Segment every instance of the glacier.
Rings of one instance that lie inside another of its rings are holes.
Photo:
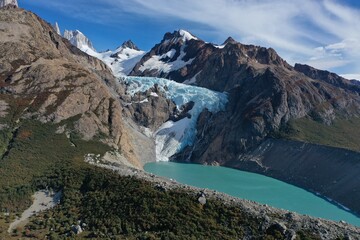
[[[228,99],[227,93],[216,92],[205,88],[178,83],[174,81],[162,78],[146,77],[128,77],[118,78],[128,86],[127,90],[127,94],[134,95],[139,92],[144,92],[150,89],[156,84],[165,93],[166,97],[174,102],[180,111],[182,106],[191,101],[195,103],[193,108],[188,112],[191,114],[191,118],[185,118],[175,122],[170,120],[164,123],[154,134],[156,145],[156,155],[157,161],[169,161],[169,158],[183,149],[188,146],[192,146],[196,137],[196,126],[197,120],[201,112],[206,109],[213,113],[215,113],[225,109]]]

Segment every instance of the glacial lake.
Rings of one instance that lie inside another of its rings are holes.
[[[254,201],[271,206],[292,211],[299,213],[321,218],[338,221],[343,220],[353,225],[360,226],[360,218],[349,212],[312,193],[297,187],[272,178],[261,175],[223,167],[208,166],[192,164],[186,164],[167,162],[158,162],[154,163],[149,163],[144,166],[145,171],[160,176],[173,179],[180,183],[201,188],[205,188],[214,190],[228,194],[237,197]]]

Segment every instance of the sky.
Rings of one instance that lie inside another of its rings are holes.
[[[360,1],[355,0],[210,0],[65,0],[18,0],[20,7],[32,11],[50,23],[58,22],[61,30],[80,30],[89,38],[98,51],[116,48],[129,38],[143,50],[149,50],[156,44],[160,42],[166,32],[172,32],[179,29],[185,29],[205,41],[220,44],[229,36],[242,43],[274,48],[289,64],[301,63],[308,64],[317,68],[332,71],[350,79],[360,79]]]

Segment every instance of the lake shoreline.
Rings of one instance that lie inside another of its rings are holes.
[[[314,229],[318,232],[322,239],[333,239],[342,236],[349,236],[355,238],[360,238],[360,228],[349,224],[345,222],[339,222],[317,218],[299,214],[285,210],[271,207],[265,204],[260,204],[253,201],[237,198],[217,191],[195,187],[179,183],[175,181],[154,175],[138,169],[129,167],[121,164],[109,164],[105,162],[98,163],[87,160],[87,163],[113,171],[122,176],[128,177],[132,177],[150,182],[154,185],[155,188],[165,191],[184,191],[190,195],[196,197],[203,194],[209,199],[220,201],[226,205],[239,207],[242,211],[255,217],[264,217],[269,220],[263,223],[264,227],[276,223],[282,223],[286,225],[287,229],[295,232],[310,229]]]
[[[229,166],[214,165],[214,168],[215,167],[220,167],[242,172],[251,173],[267,177],[295,186],[322,199],[331,204],[342,210],[347,212],[355,216],[360,219],[360,214],[348,207],[340,203],[333,199],[313,190],[305,188],[302,186],[298,184],[282,180],[281,178],[277,178],[264,172],[247,170],[242,169]],[[197,163],[187,162],[183,162],[179,161],[181,162],[175,162],[173,163],[186,164],[192,165],[207,166],[213,166],[213,165],[209,165]],[[142,171],[143,170],[146,172],[144,169],[145,165],[154,162],[149,162],[145,164],[144,163]]]

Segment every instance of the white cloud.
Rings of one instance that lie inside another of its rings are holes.
[[[360,82],[360,74],[342,74],[341,76],[347,79],[354,80],[359,80]]]
[[[85,1],[55,0],[51,1],[39,0],[35,4],[52,6],[60,3],[62,9],[89,21],[99,20],[106,22],[122,21],[121,14],[132,13],[137,16],[145,16],[165,21],[172,19],[183,20],[206,26],[214,32],[210,35],[218,39],[224,39],[228,36],[232,36],[243,43],[260,45],[275,48],[289,63],[302,62],[309,63],[319,68],[331,70],[336,68],[339,73],[352,72],[360,72],[360,11],[343,4],[338,0],[291,0],[287,1],[279,0],[153,0],[104,0],[100,2],[92,0]],[[350,65],[353,69],[348,69]]]

